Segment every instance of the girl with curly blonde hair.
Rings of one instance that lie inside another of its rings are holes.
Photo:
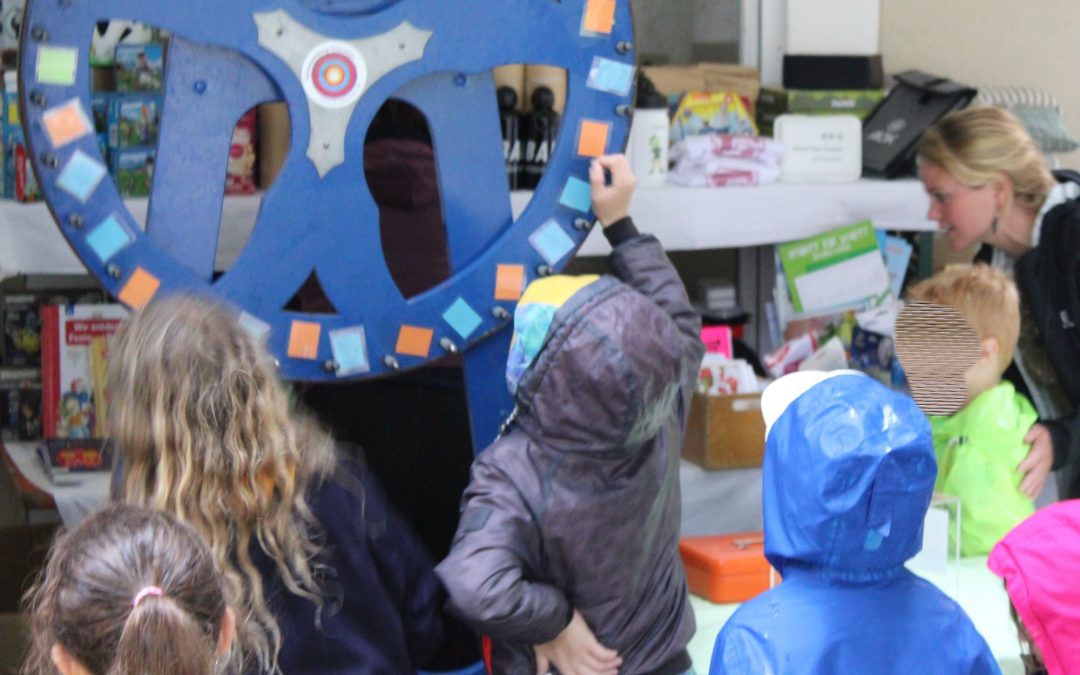
[[[117,332],[109,357],[110,424],[123,459],[122,499],[168,511],[194,527],[203,536],[225,574],[230,604],[237,608],[238,667],[248,672],[408,672],[424,664],[441,641],[440,593],[428,556],[404,522],[392,511],[372,477],[359,462],[345,457],[314,421],[294,410],[271,357],[227,308],[200,297],[176,295],[155,300],[134,316]]]

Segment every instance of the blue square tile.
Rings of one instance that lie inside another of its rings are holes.
[[[85,203],[107,173],[106,168],[99,162],[93,159],[80,150],[76,150],[57,178],[57,185],[82,202]]]
[[[583,212],[588,212],[592,204],[591,197],[591,184],[576,177],[570,176],[564,188],[560,197],[560,203],[570,208]]]
[[[365,332],[362,325],[348,328],[330,331],[329,340],[334,359],[338,365],[337,376],[343,376],[370,371],[370,365],[367,350]]]
[[[529,238],[530,243],[549,265],[553,266],[569,253],[574,248],[574,242],[559,225],[555,220],[549,220],[536,230]]]
[[[478,313],[462,298],[458,298],[443,314],[443,318],[463,339],[467,339],[482,323],[482,319]]]
[[[615,61],[597,56],[593,60],[590,70],[587,86],[591,88],[606,92],[624,96],[628,94],[633,84],[635,70],[632,65]]]
[[[90,231],[86,238],[87,243],[103,263],[107,261],[134,241],[134,236],[115,216],[111,215]]]
[[[246,331],[259,342],[264,342],[271,330],[271,326],[267,323],[246,312],[241,312],[240,316],[238,320],[242,328]]]

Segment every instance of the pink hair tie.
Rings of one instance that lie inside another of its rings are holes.
[[[145,597],[150,596],[160,597],[164,595],[163,591],[160,587],[154,586],[147,586],[140,590],[135,596],[132,603],[133,609],[136,608]]]

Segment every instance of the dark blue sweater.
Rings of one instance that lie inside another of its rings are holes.
[[[397,675],[415,672],[438,650],[442,639],[442,625],[439,611],[445,595],[434,575],[429,555],[406,523],[392,508],[370,472],[353,460],[340,459],[335,474],[310,490],[309,504],[324,529],[325,552],[319,561],[333,569],[322,577],[327,598],[318,624],[315,604],[288,591],[278,577],[274,563],[257,544],[252,544],[252,558],[266,582],[265,595],[281,629],[283,642],[278,664],[286,675],[295,673]]]

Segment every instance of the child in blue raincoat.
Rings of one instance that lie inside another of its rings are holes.
[[[784,578],[781,584],[739,607],[715,640],[710,675],[765,673],[772,675],[839,673],[872,673],[876,675],[967,675],[1000,673],[987,645],[961,607],[934,586],[908,571],[903,564],[921,549],[923,520],[931,499],[936,470],[930,424],[911,398],[887,389],[868,376],[848,370],[829,374],[808,371],[785,376],[768,387],[761,398],[767,432],[763,476],[763,498],[766,557]]]

